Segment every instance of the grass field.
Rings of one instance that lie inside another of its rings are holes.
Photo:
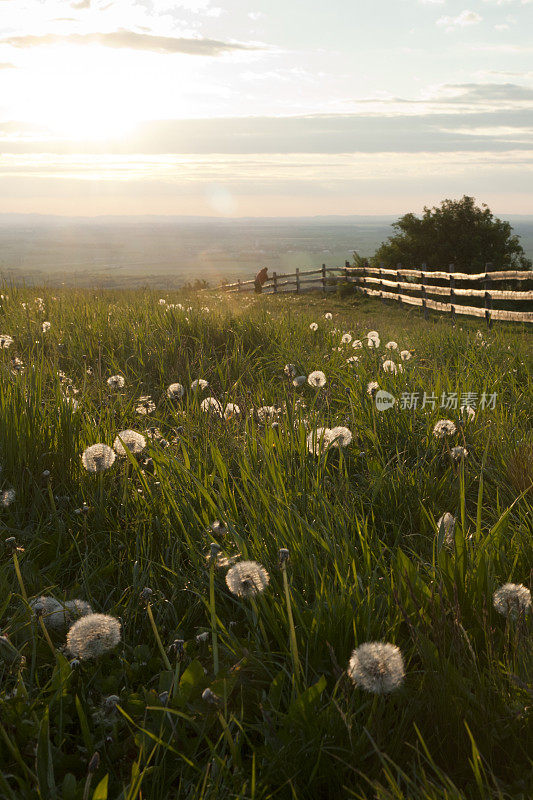
[[[446,800],[492,798],[529,800],[533,795],[533,657],[530,599],[533,531],[531,486],[533,479],[531,333],[502,324],[477,333],[479,323],[436,318],[363,299],[157,294],[150,292],[31,291],[9,287],[1,299],[0,553],[0,797],[69,800],[331,798]],[[294,363],[296,377],[322,370],[326,385],[297,387],[283,370]],[[370,642],[391,643],[387,657],[366,663],[358,647]],[[367,385],[374,381],[397,399],[392,407],[379,411]],[[123,452],[101,472],[97,471],[112,454],[90,460],[96,442]],[[454,422],[450,436],[435,436],[434,425],[442,418]],[[312,435],[316,429],[345,428],[342,440]],[[513,589],[492,597],[504,583],[523,585],[513,605]],[[231,563],[260,563],[239,578]],[[437,523],[446,511],[455,517],[455,527]],[[369,347],[367,333],[378,330],[381,344]],[[191,382],[200,378],[210,385],[193,392]],[[404,370],[384,371],[386,359]]]

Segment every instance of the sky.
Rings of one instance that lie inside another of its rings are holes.
[[[102,214],[179,214],[225,216],[289,216],[417,213],[447,197],[473,196],[499,214],[533,214],[533,0],[143,0],[0,0],[0,212],[94,216]]]

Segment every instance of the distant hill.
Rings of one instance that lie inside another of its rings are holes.
[[[128,286],[148,285],[165,287],[178,286],[191,279],[201,278],[215,284],[225,278],[252,277],[262,265],[279,272],[293,272],[296,267],[303,269],[322,265],[339,266],[352,259],[353,250],[364,256],[371,256],[382,241],[393,232],[391,225],[397,216],[326,216],[281,218],[232,218],[144,216],[140,217],[114,216],[69,218],[43,215],[2,214],[0,218],[0,272],[4,279],[39,284]],[[533,216],[508,216],[528,256],[533,258]]]

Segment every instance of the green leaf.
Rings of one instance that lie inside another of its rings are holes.
[[[109,776],[107,773],[101,780],[96,787],[94,791],[92,796],[92,800],[107,800],[108,794],[108,782]]]
[[[317,683],[310,687],[297,697],[291,704],[288,711],[288,717],[293,720],[299,717],[309,718],[322,693],[326,687],[326,680],[325,676],[321,676]]]
[[[46,707],[40,726],[37,745],[36,760],[36,766],[39,789],[42,798],[57,798],[53,766],[53,762],[49,734],[49,709]]]

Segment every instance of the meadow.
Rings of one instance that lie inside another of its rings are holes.
[[[456,800],[482,798],[527,800],[533,796],[533,661],[531,598],[533,523],[532,348],[529,330],[505,324],[479,330],[479,321],[432,318],[364,298],[188,294],[177,292],[31,289],[8,286],[0,297],[0,797],[12,800],[254,799]],[[397,400],[388,408],[376,405],[378,390]]]

